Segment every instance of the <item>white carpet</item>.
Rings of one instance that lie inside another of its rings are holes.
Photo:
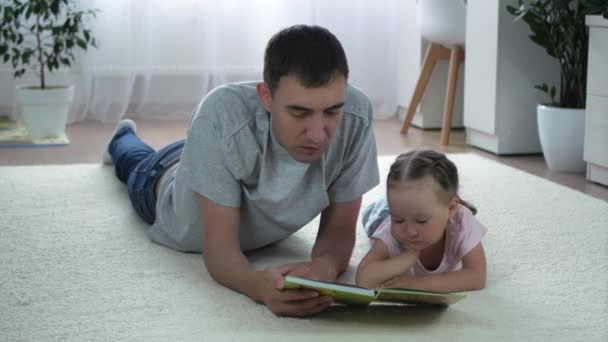
[[[0,182],[2,217],[0,224],[0,341],[99,340],[221,340],[248,341],[252,340],[305,341],[316,335],[320,340],[479,341],[495,340],[548,341],[608,341],[608,203],[596,199],[475,155],[450,155],[459,166],[462,180],[462,196],[477,205],[480,219],[490,230],[484,241],[488,262],[487,289],[470,293],[466,300],[447,309],[371,307],[365,310],[337,306],[317,316],[303,319],[277,318],[264,307],[214,283],[204,269],[200,255],[178,253],[149,242],[144,233],[145,226],[131,210],[124,187],[116,180],[110,167],[90,165],[24,167],[0,167]],[[250,256],[257,267],[306,259],[314,237],[316,221],[292,238]],[[357,245],[349,270],[342,280],[352,281],[354,267],[370,246],[360,228]],[[363,198],[366,204],[381,194],[384,188],[378,187]],[[381,171],[384,178],[392,158],[381,158]]]

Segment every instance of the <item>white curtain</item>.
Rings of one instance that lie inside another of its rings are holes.
[[[80,5],[84,8],[97,8],[102,10],[92,24],[94,34],[100,46],[80,55],[79,63],[70,70],[52,75],[49,80],[76,84],[76,100],[69,117],[69,122],[88,120],[115,122],[125,116],[153,118],[187,118],[204,95],[218,85],[229,82],[261,79],[264,48],[270,37],[280,29],[295,24],[314,24],[324,26],[334,33],[342,43],[346,52],[351,72],[350,82],[367,93],[373,101],[377,118],[393,116],[397,106],[397,51],[399,19],[399,0],[370,1],[366,0],[170,0],[81,0]],[[10,92],[15,85],[36,79],[30,76],[22,80],[2,82],[1,89]]]

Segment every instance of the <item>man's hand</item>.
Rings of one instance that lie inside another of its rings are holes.
[[[332,297],[321,295],[315,291],[301,289],[295,290],[282,290],[284,278],[284,274],[281,267],[277,268],[270,268],[259,272],[259,281],[256,282],[258,296],[261,300],[269,309],[272,312],[278,316],[305,316],[315,314],[324,310],[332,304]]]
[[[334,265],[330,262],[322,258],[316,258],[311,261],[295,263],[282,265],[277,269],[284,275],[294,276],[306,278],[314,280],[334,282],[337,279],[338,273]]]

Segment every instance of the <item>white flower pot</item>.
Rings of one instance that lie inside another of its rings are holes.
[[[44,89],[28,86],[16,86],[16,93],[17,104],[23,120],[28,131],[33,138],[57,137],[64,134],[67,117],[70,106],[74,98],[74,86],[62,86],[48,87]]]
[[[576,109],[555,107],[551,107],[543,105],[538,105],[537,110],[538,128],[540,141],[545,160],[549,168],[554,171],[560,172],[583,173],[586,169],[586,164],[583,158],[584,146],[585,109]]]

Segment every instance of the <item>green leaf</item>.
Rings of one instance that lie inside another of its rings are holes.
[[[14,11],[12,8],[8,7],[6,7],[4,11],[3,15],[5,22],[10,22],[12,19],[14,12]]]
[[[77,41],[77,45],[84,50],[88,49],[87,48],[86,42],[81,39],[78,38]]]
[[[549,92],[548,85],[545,83],[541,84],[543,85],[535,85],[534,88],[547,94],[548,96]]]
[[[58,0],[53,0],[50,5],[50,9],[52,13],[56,16],[59,14],[60,8],[60,1]]]
[[[513,13],[511,14],[520,14],[512,21],[517,22],[525,18],[525,17],[528,13],[528,11],[524,10],[521,7],[520,9],[516,11]]]
[[[26,71],[25,67],[20,69],[16,69],[14,72],[14,77],[17,78],[18,78],[24,75]]]
[[[29,63],[30,55],[24,53],[21,57],[22,64],[27,64]]]
[[[44,14],[42,13],[47,13],[49,8],[48,5],[47,1],[41,1],[39,4],[39,13]]]
[[[507,5],[506,8],[508,12],[512,15],[516,15],[517,11],[516,13],[517,9],[516,8],[510,5]]]

